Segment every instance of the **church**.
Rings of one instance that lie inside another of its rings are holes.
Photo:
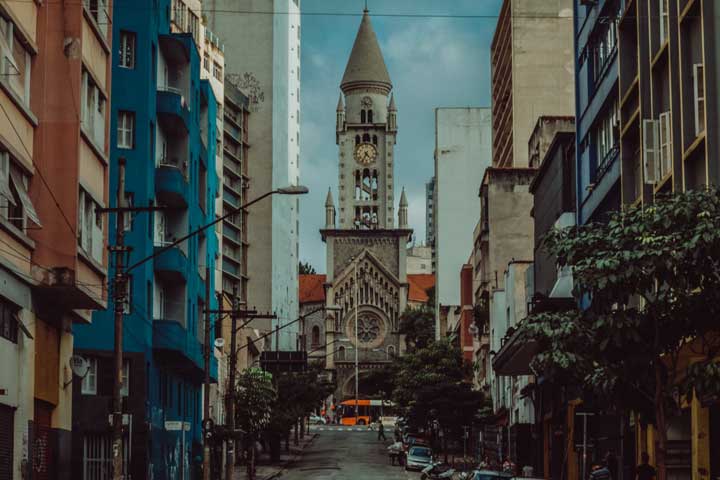
[[[336,111],[336,141],[338,148],[338,170],[337,207],[331,188],[325,203],[325,228],[319,231],[326,246],[326,275],[301,275],[299,288],[301,315],[305,315],[302,342],[310,360],[322,363],[335,380],[337,386],[334,402],[353,399],[358,388],[358,398],[367,398],[362,385],[363,375],[372,369],[380,367],[405,352],[404,338],[399,332],[400,317],[406,308],[428,303],[428,291],[435,286],[433,274],[407,274],[407,249],[413,233],[408,224],[408,204],[404,190],[398,195],[394,186],[395,148],[398,131],[398,113],[393,94],[393,87],[369,14],[366,8],[340,86],[341,91]],[[399,198],[396,226],[395,202]]]

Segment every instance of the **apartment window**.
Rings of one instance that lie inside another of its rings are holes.
[[[88,364],[88,369],[86,375],[82,378],[81,393],[85,395],[96,395],[97,391],[97,358],[87,357],[85,359]]]
[[[217,80],[222,81],[223,79],[223,66],[216,62],[213,62],[213,75]]]
[[[595,141],[597,164],[597,170],[601,170],[613,156],[617,151],[617,144],[619,137],[619,118],[618,114],[617,103],[614,103],[611,107],[598,122],[595,132]]]
[[[78,239],[78,244],[85,252],[89,256],[97,262],[102,263],[103,257],[103,227],[102,214],[97,210],[101,207],[93,198],[90,194],[83,189],[80,189],[79,196]]]
[[[117,134],[117,138],[118,148],[125,149],[132,149],[134,146],[134,132],[135,116],[134,112],[124,111],[118,111]]]
[[[210,71],[210,57],[208,53],[209,52],[205,52],[203,58],[203,67],[206,71]]]
[[[659,175],[657,167],[658,146],[657,133],[657,121],[652,119],[644,119],[642,125],[643,155],[643,174],[645,183],[654,183],[659,179]],[[636,196],[640,196],[640,190],[639,183],[636,181]],[[636,179],[639,179],[639,172],[636,172]]]
[[[15,164],[7,151],[0,150],[0,217],[8,221],[21,230],[27,229],[27,221],[29,220],[39,226],[41,225],[40,221],[31,199],[28,194],[29,181],[29,177],[25,171]]]
[[[657,0],[659,3],[659,45],[662,46],[667,40],[669,32],[669,0]]]
[[[0,16],[0,79],[9,86],[12,91],[27,105],[30,103],[30,86],[31,56],[15,33],[14,23],[4,17]]]
[[[617,22],[613,19],[604,25],[604,29],[595,37],[590,53],[592,57],[592,68],[593,80],[596,81],[603,75],[606,66],[613,57],[617,49]]]
[[[119,51],[119,67],[122,68],[133,69],[135,65],[136,34],[131,32],[123,31],[120,32]]]
[[[104,150],[105,134],[105,117],[106,99],[87,71],[83,71],[82,78],[82,97],[81,110],[82,126],[86,133],[102,151]]]
[[[200,208],[205,212],[208,193],[207,190],[207,170],[201,165],[199,169],[198,188],[198,192]]]
[[[199,17],[189,10],[188,15],[189,20],[188,25],[189,33],[191,33],[197,45],[201,45],[201,41],[199,37]]]
[[[703,64],[694,64],[693,69],[694,97],[694,109],[695,131],[696,136],[705,131],[705,99],[704,76],[704,68]]]
[[[107,34],[107,25],[108,27],[107,13],[106,0],[85,0],[85,8],[89,11],[90,15],[94,20],[97,26],[104,36],[108,35]]]
[[[13,343],[17,343],[18,339],[18,322],[17,313],[10,303],[0,299],[0,337],[5,339]]]
[[[660,163],[659,161],[660,175],[658,179],[659,181],[661,179],[671,171],[672,151],[671,115],[669,111],[659,115],[659,133],[658,137],[660,150],[659,148]]]

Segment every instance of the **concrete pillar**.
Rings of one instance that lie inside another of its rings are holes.
[[[691,444],[692,450],[692,480],[709,480],[710,476],[710,453],[709,430],[709,409],[702,406],[696,395],[693,394],[693,398],[691,404],[691,430],[692,440]]]

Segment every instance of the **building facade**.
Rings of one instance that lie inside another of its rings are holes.
[[[124,243],[132,248],[128,256],[129,294],[123,321],[124,368],[122,389],[125,430],[124,470],[132,478],[174,479],[190,473],[201,450],[203,355],[205,309],[217,309],[214,284],[218,242],[214,229],[206,230],[169,249],[173,242],[215,219],[215,203],[219,188],[216,170],[217,100],[210,81],[201,75],[204,39],[201,29],[199,3],[164,0],[153,5],[149,16],[146,2],[135,0],[117,11],[111,26],[114,41],[123,47],[112,49],[113,103],[110,112],[110,186],[116,192],[120,158],[126,161],[125,203],[140,207],[154,205],[166,208],[149,213],[140,211],[124,218]],[[111,457],[109,415],[112,410],[113,368],[113,311],[95,313],[92,325],[77,327],[75,352],[87,359],[90,369],[84,380],[73,385],[73,433],[72,450],[74,478],[100,478]],[[179,421],[188,426],[181,431],[171,430],[166,421]],[[217,366],[212,355],[211,376],[217,378]],[[115,224],[109,224],[110,238],[115,238]],[[116,206],[116,197],[111,196],[110,206]]]
[[[433,273],[432,264],[432,250],[430,246],[422,245],[413,245],[407,249],[407,274],[429,274]]]
[[[248,131],[248,141],[254,158],[263,160],[248,163],[248,173],[252,181],[246,188],[247,199],[253,199],[276,188],[298,184],[300,163],[300,29],[299,0],[205,0],[203,4],[209,26],[225,43],[226,79],[248,96],[253,127]],[[266,332],[278,325],[282,326],[298,318],[298,219],[299,199],[288,196],[277,195],[255,205],[247,219],[247,271],[253,274],[247,285],[247,297],[241,299],[262,313],[276,313],[278,320],[254,320],[252,326]],[[279,341],[282,350],[295,349],[299,329],[296,323],[280,330]],[[244,15],[228,15],[234,11],[243,11]]]
[[[108,2],[61,4],[56,3],[1,1],[0,10],[0,284],[0,479],[32,478],[69,479],[71,474],[72,387],[79,382],[70,369],[70,358],[73,353],[74,329],[90,323],[92,310],[106,308],[107,255],[104,248],[108,221],[96,210],[108,203],[108,106],[110,98],[110,55],[114,48],[108,26],[113,11]]]
[[[425,186],[426,192],[426,245],[431,246],[431,248],[434,243],[434,204],[435,182],[434,176]]]
[[[466,220],[479,218],[478,202],[469,200],[476,198],[486,168],[491,165],[491,154],[492,140],[490,108],[437,108],[435,112],[435,133],[434,234],[435,269],[437,282],[436,295],[436,318],[440,317],[439,313],[443,306],[451,307],[460,305],[460,293],[457,287],[458,272],[468,259],[467,244],[471,238],[474,225]],[[438,322],[436,336],[441,336],[441,329]]]

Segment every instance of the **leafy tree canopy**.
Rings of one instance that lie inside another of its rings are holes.
[[[406,347],[409,351],[415,349],[422,349],[428,346],[435,336],[435,322],[433,310],[425,305],[417,308],[407,308],[400,318],[399,332],[405,336]]]
[[[277,393],[273,385],[271,375],[257,368],[249,368],[240,373],[237,383],[236,404],[235,414],[236,418],[236,424],[252,438],[256,438],[269,424],[271,416],[277,397]]]
[[[314,267],[308,262],[299,261],[299,274],[303,275],[308,274],[312,275],[316,274],[316,271]]]

